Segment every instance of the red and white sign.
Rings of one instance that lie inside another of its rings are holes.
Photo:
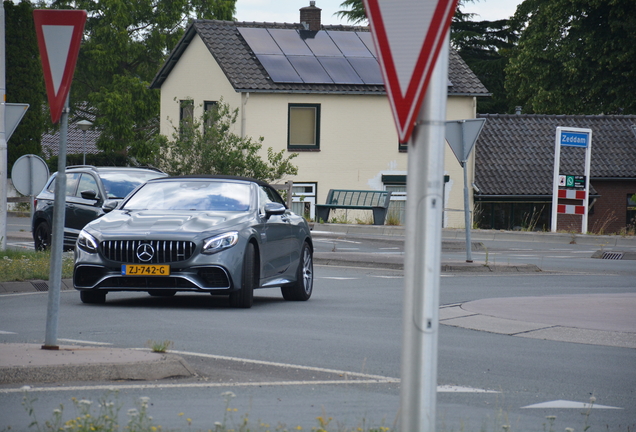
[[[559,189],[558,192],[558,198],[561,199],[570,199],[585,200],[586,196],[586,191],[584,190],[573,190]]]
[[[34,10],[33,14],[41,59],[52,121],[55,125],[59,120],[70,89],[84,29],[87,13],[83,10]]]
[[[557,205],[557,213],[562,214],[566,214],[585,215],[585,211],[586,207],[583,205],[566,205],[561,204]]]
[[[457,0],[364,0],[365,7],[377,50],[377,54],[397,128],[400,143],[406,143],[409,139],[436,62],[457,5]]]

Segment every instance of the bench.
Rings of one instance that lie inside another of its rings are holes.
[[[391,191],[361,190],[341,190],[331,189],[328,194],[325,205],[317,204],[315,209],[316,219],[327,223],[331,209],[344,209],[367,210],[373,210],[374,225],[384,225],[390,202]]]

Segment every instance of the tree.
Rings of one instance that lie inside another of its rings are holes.
[[[458,7],[451,26],[451,44],[492,95],[492,98],[478,98],[478,113],[501,113],[512,112],[515,104],[509,99],[505,89],[506,74],[505,70],[511,50],[515,47],[519,37],[519,32],[508,19],[493,21],[471,21],[472,14],[463,14]]]
[[[525,28],[506,68],[507,77],[506,88],[526,112],[566,114],[636,114],[636,17],[633,0],[525,0],[518,8],[514,18],[518,25]]]
[[[267,149],[267,161],[263,160],[259,154],[264,140],[262,136],[255,142],[249,137],[242,138],[231,132],[232,125],[236,123],[238,109],[232,110],[228,104],[220,100],[213,109],[206,111],[199,121],[195,119],[182,121],[179,128],[175,127],[172,141],[165,139],[162,148],[160,167],[165,171],[173,175],[208,174],[234,175],[254,178],[269,182],[278,180],[288,175],[296,175],[298,170],[290,161],[298,155],[294,153],[285,157],[286,149],[275,153],[271,147]]]
[[[167,55],[182,36],[189,19],[195,18],[231,20],[235,11],[235,0],[54,0],[51,7],[85,9],[88,13],[83,43],[80,51],[71,96],[76,116],[94,116],[94,126],[102,132],[97,145],[102,151],[119,153],[134,157],[141,161],[147,160],[157,151],[160,107],[159,90],[149,90],[149,84],[162,65]]]
[[[19,157],[25,154],[41,154],[41,138],[46,128],[46,120],[45,113],[42,108],[46,99],[44,84],[33,18],[33,7],[28,1],[24,0],[18,4],[8,1],[4,1],[5,18],[6,76],[6,98],[8,103],[27,103],[31,105],[7,144],[8,156],[8,172],[11,172],[12,165]]]

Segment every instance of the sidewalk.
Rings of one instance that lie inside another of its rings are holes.
[[[636,306],[636,293],[616,295],[582,295],[487,299],[440,307],[439,319],[441,324],[513,336],[636,349],[636,323],[632,316]],[[0,385],[18,385],[47,382],[69,382],[123,380],[152,380],[195,375],[192,369],[180,356],[129,349],[122,349],[106,347],[60,346],[58,350],[44,350],[38,344],[2,343],[0,347]],[[588,236],[565,234],[486,231],[472,230],[473,242],[493,240],[510,241],[548,242],[564,244],[575,243],[601,247],[636,248],[636,238],[615,236]],[[323,265],[342,265],[397,269],[403,269],[403,256],[347,252],[315,253],[315,263]],[[316,224],[313,229],[314,236],[353,237],[380,239],[387,241],[404,241],[404,227]],[[533,265],[523,265],[488,267],[478,263],[443,263],[442,271],[467,272],[487,271],[534,272],[541,271]],[[0,283],[0,294],[48,291],[48,281]],[[449,247],[461,243],[465,238],[465,231],[443,229],[443,240]],[[31,240],[31,232],[14,232],[7,235],[9,239],[25,241]],[[73,291],[72,280],[62,280],[62,291]]]

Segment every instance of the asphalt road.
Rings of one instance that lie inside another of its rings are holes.
[[[317,426],[316,416],[333,417],[331,428],[381,425],[392,426],[399,412],[399,391],[403,271],[317,265],[314,297],[307,303],[285,302],[277,289],[258,290],[253,308],[245,311],[230,309],[225,298],[180,294],[173,298],[154,298],[142,293],[110,293],[106,305],[83,305],[76,292],[61,292],[59,342],[126,348],[146,348],[149,341],[172,341],[174,350],[198,372],[197,377],[146,382],[73,382],[34,385],[30,393],[40,420],[51,418],[52,411],[63,403],[68,414],[73,413],[71,398],[97,401],[114,387],[123,406],[122,420],[142,395],[150,397],[150,414],[162,427],[187,429],[188,417],[194,429],[208,429],[229,414],[237,425],[246,413],[254,427],[261,422],[274,428],[282,422],[290,429],[300,425],[305,431]],[[506,424],[519,431],[548,431],[546,416],[556,416],[554,430],[583,429],[588,421],[593,430],[627,431],[636,429],[636,349],[607,346],[591,343],[575,343],[473,330],[461,326],[441,325],[439,331],[438,397],[437,401],[439,430],[496,431]],[[534,273],[443,273],[440,296],[442,310],[462,305],[465,310],[488,307],[481,302],[509,298],[550,300],[550,296],[621,295],[636,293],[636,260],[610,261],[589,258],[603,245],[480,240],[472,258],[480,262],[534,263],[545,271]],[[46,293],[0,296],[0,342],[41,343],[44,334],[47,302]],[[400,256],[403,246],[400,240],[317,234],[316,252],[358,253]],[[0,429],[25,430],[29,421],[22,405],[23,393],[15,386],[0,385]],[[466,253],[449,242],[443,252],[443,261],[463,261]],[[597,400],[588,417],[581,415],[591,395]],[[236,395],[227,407],[223,394],[229,390]]]

